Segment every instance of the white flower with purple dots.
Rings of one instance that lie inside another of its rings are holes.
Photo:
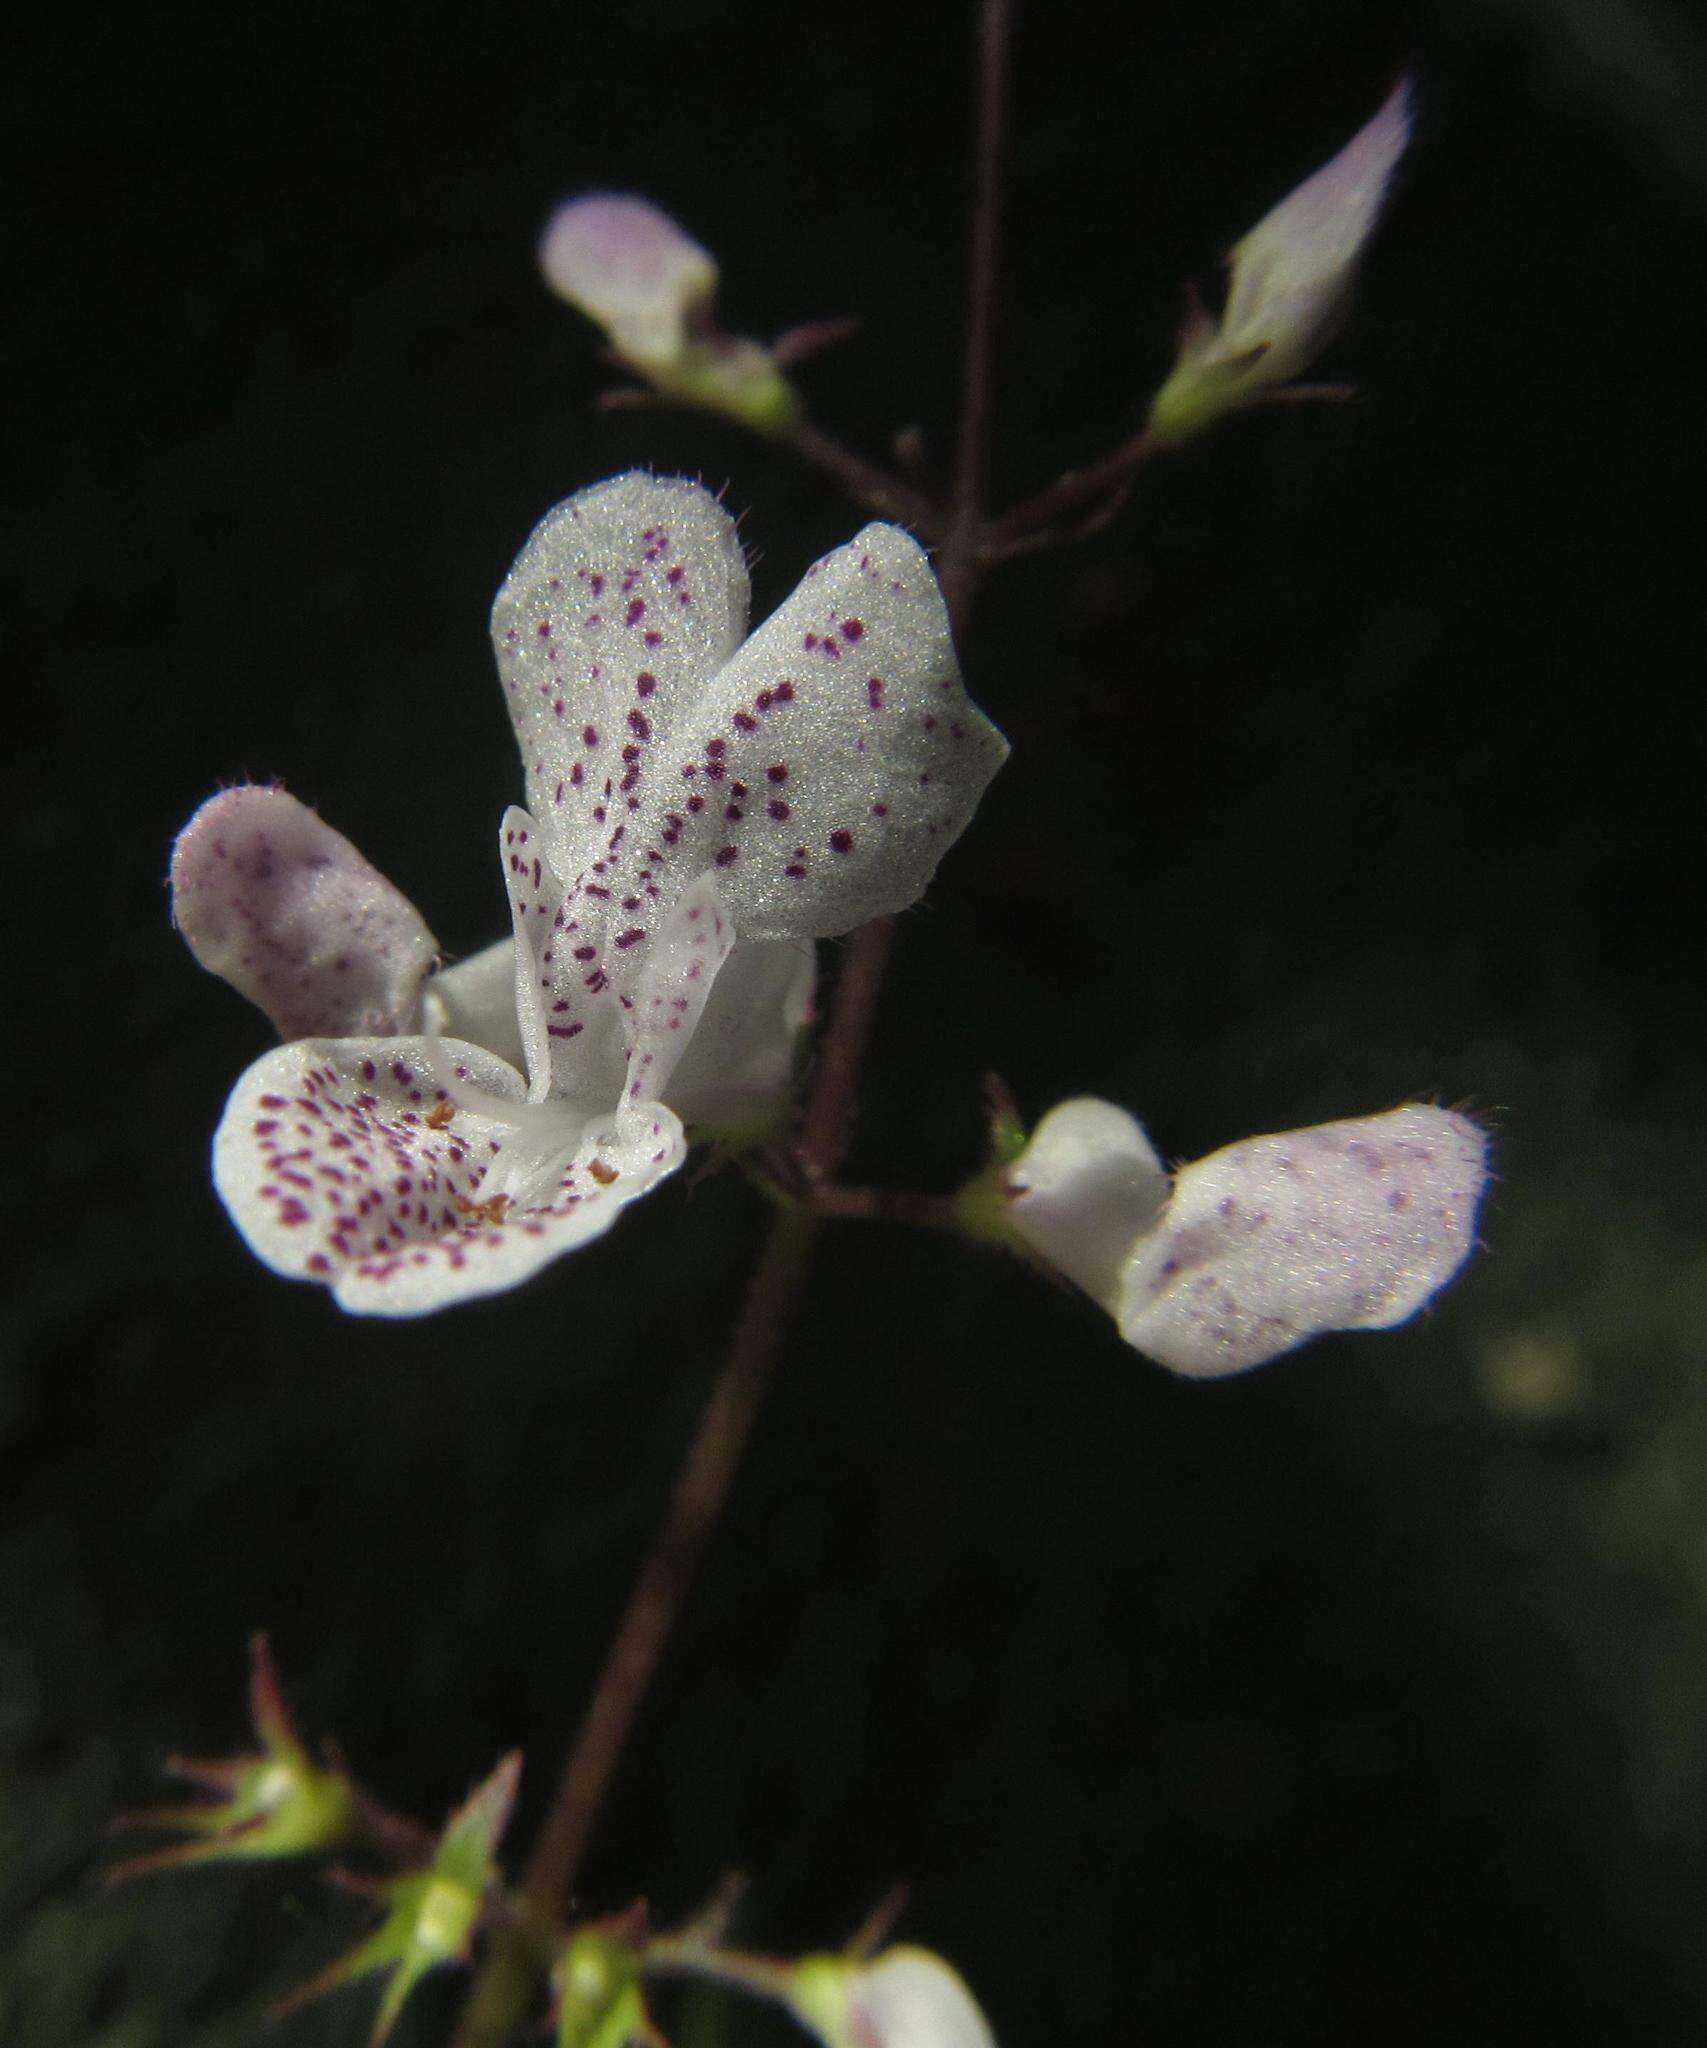
[[[915,902],[1005,756],[1007,744],[964,694],[938,584],[920,547],[896,527],[874,524],[818,564],[767,623],[745,640],[749,580],[732,518],[697,484],[633,473],[568,498],[538,525],[498,594],[491,623],[501,678],[523,758],[526,806],[505,814],[500,843],[514,938],[444,972],[421,916],[343,837],[282,790],[242,786],[209,800],[180,835],[172,866],[174,918],[199,959],[261,1005],[287,1040],[237,1082],[214,1144],[217,1188],[251,1247],[279,1272],[326,1283],[347,1310],[408,1316],[509,1287],[604,1230],[686,1156],[685,1119],[714,1124],[787,1084],[790,1046],[809,999],[811,943]]]

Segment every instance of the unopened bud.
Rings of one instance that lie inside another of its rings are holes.
[[[617,358],[667,399],[729,414],[764,432],[781,432],[795,420],[798,404],[773,355],[754,340],[723,334],[715,324],[714,305],[719,273],[714,258],[662,210],[636,195],[592,193],[563,203],[551,216],[540,243],[540,265],[550,288],[602,328]]]
[[[641,1994],[636,1953],[624,1936],[625,1920],[578,1928],[564,1947],[551,1973],[556,1997],[556,2048],[627,2048],[631,2042],[649,2042],[656,2038]]]
[[[1193,297],[1180,338],[1177,366],[1153,399],[1148,426],[1156,437],[1172,441],[1187,439],[1226,414],[1275,392],[1309,366],[1337,330],[1348,307],[1361,253],[1375,226],[1390,181],[1411,131],[1410,84],[1406,78],[1345,148],[1293,191],[1232,248],[1226,306],[1218,322]]]
[[[829,1955],[803,1958],[794,1970],[790,2004],[797,2018],[829,2048],[995,2048],[994,2034],[964,1981],[942,1958],[922,1948],[904,1945],[887,1949],[867,1963]]]

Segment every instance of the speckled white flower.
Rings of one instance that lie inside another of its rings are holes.
[[[492,638],[523,759],[528,806],[505,814],[501,850],[514,939],[434,976],[435,941],[416,911],[338,834],[282,791],[244,787],[211,799],[181,834],[173,860],[174,917],[198,958],[260,1004],[291,1042],[262,1058],[237,1083],[215,1142],[215,1184],[252,1249],[279,1272],[327,1283],[347,1310],[405,1316],[508,1287],[603,1230],[684,1158],[683,1115],[715,1122],[786,1078],[791,1032],[804,1014],[811,942],[916,901],[1007,751],[1004,741],[964,695],[938,586],[919,547],[899,529],[876,524],[815,566],[781,609],[743,645],[749,586],[732,519],[698,485],[632,473],[565,500],[537,527],[496,599]]]
[[[1230,278],[1225,308],[1218,322],[1193,301],[1182,335],[1177,365],[1153,401],[1149,426],[1160,438],[1181,439],[1297,377],[1331,339],[1346,311],[1362,250],[1373,231],[1394,170],[1410,138],[1410,82],[1403,79],[1369,123],[1337,155],[1294,190],[1235,245],[1229,256]]]
[[[770,353],[754,340],[722,334],[714,322],[718,271],[714,258],[667,214],[647,200],[630,194],[590,193],[564,202],[552,213],[538,247],[541,270],[551,289],[602,329],[617,359],[668,397],[730,413],[763,430],[783,427],[795,417],[796,397]]]
[[[1091,1098],[1077,1098],[1051,1109],[1006,1175],[1011,1227],[1037,1252],[1112,1314],[1125,1341],[1181,1375],[1214,1378],[1260,1364],[1325,1331],[1391,1327],[1409,1317],[1453,1278],[1469,1253],[1487,1170],[1485,1133],[1465,1115],[1415,1103],[1387,1113],[1239,1141],[1169,1176],[1140,1126],[1122,1108]]]
[[[992,2030],[962,1978],[942,1958],[922,1948],[903,1945],[886,1950],[868,1963],[824,1956],[804,1959],[794,1970],[790,2003],[799,2018],[830,2048],[996,2048]]]

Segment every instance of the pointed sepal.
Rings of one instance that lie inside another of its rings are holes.
[[[1000,1076],[992,1072],[985,1076],[984,1097],[988,1147],[985,1165],[952,1198],[953,1221],[969,1237],[1027,1254],[1032,1249],[1014,1227],[1011,1216],[1013,1194],[1009,1170],[1024,1156],[1029,1136],[1012,1093]]]
[[[485,1898],[497,1875],[496,1849],[513,1807],[521,1764],[520,1753],[511,1753],[450,1818],[427,1866],[390,1880],[354,1882],[351,1887],[379,1900],[386,1910],[381,1924],[354,1948],[280,2002],[273,2016],[279,2017],[342,1986],[372,1976],[384,1977],[384,1985],[369,2048],[380,2048],[413,1990],[429,1972],[446,1964],[468,1962]]]
[[[349,1838],[358,1816],[355,1789],[343,1771],[313,1762],[285,1703],[266,1636],[258,1633],[251,1641],[250,1718],[260,1748],[225,1760],[170,1758],[168,1772],[211,1796],[182,1806],[140,1810],[115,1817],[114,1830],[156,1830],[181,1834],[188,1839],[117,1862],[105,1874],[110,1883],[155,1871],[207,1862],[295,1856],[335,1849]]]
[[[641,1906],[616,1918],[583,1926],[570,1935],[552,1968],[556,2048],[666,2048],[649,2015],[641,1986],[639,1942],[644,1936],[645,1908]]]

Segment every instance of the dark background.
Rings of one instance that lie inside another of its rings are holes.
[[[1086,1089],[1131,1103],[1172,1155],[1425,1093],[1480,1106],[1500,1134],[1484,1256],[1437,1312],[1395,1336],[1333,1339],[1244,1382],[1177,1385],[1018,1268],[878,1229],[836,1239],[584,1876],[586,1905],[690,1910],[731,1864],[752,1876],[743,1934],[775,1948],[838,1943],[896,1877],[915,1886],[907,1929],[964,1967],[1008,2048],[1039,2044],[1684,2040],[1707,2020],[1707,1316],[1699,970],[1702,273],[1707,40],[1676,0],[1054,2],[1021,22],[998,478],[1013,493],[1129,431],[1167,365],[1180,285],[1367,118],[1406,59],[1420,68],[1420,128],[1350,330],[1323,367],[1362,386],[1357,407],[1246,419],[1151,475],[1124,519],[1076,552],[1020,563],[989,589],[964,657],[1016,755],[899,948],[854,1167],[888,1182],[946,1188],[976,1159],[980,1073],[1000,1069],[1029,1113]],[[208,1187],[205,1150],[226,1090],[266,1032],[168,931],[161,880],[172,832],[223,778],[279,775],[351,834],[461,952],[502,926],[495,821],[519,787],[482,631],[491,594],[528,527],[558,496],[637,461],[704,474],[747,512],[762,612],[857,521],[816,482],[714,421],[596,413],[592,337],[535,279],[531,242],[552,202],[587,183],[644,189],[720,253],[736,331],[853,311],[863,338],[802,375],[818,414],[872,448],[912,420],[941,448],[954,406],[965,190],[967,9],[555,3],[409,11],[77,8],[28,32],[5,68],[6,771],[7,1277],[0,1307],[0,2038],[21,2048],[227,2048],[359,1923],[304,1870],[202,1874],[99,1894],[102,1817],[155,1795],[159,1757],[239,1744],[244,1638],[267,1626],[303,1712],[387,1799],[435,1817],[513,1743],[529,1757],[517,1841],[532,1825],[718,1355],[761,1218],[739,1183],[684,1174],[605,1241],[510,1297],[397,1328],[352,1321],[248,1257]],[[280,2031],[281,2048],[360,2041],[369,2009],[351,1993]],[[440,2040],[451,1987],[424,1995],[399,2040]],[[721,2040],[778,2039],[743,2014]]]

